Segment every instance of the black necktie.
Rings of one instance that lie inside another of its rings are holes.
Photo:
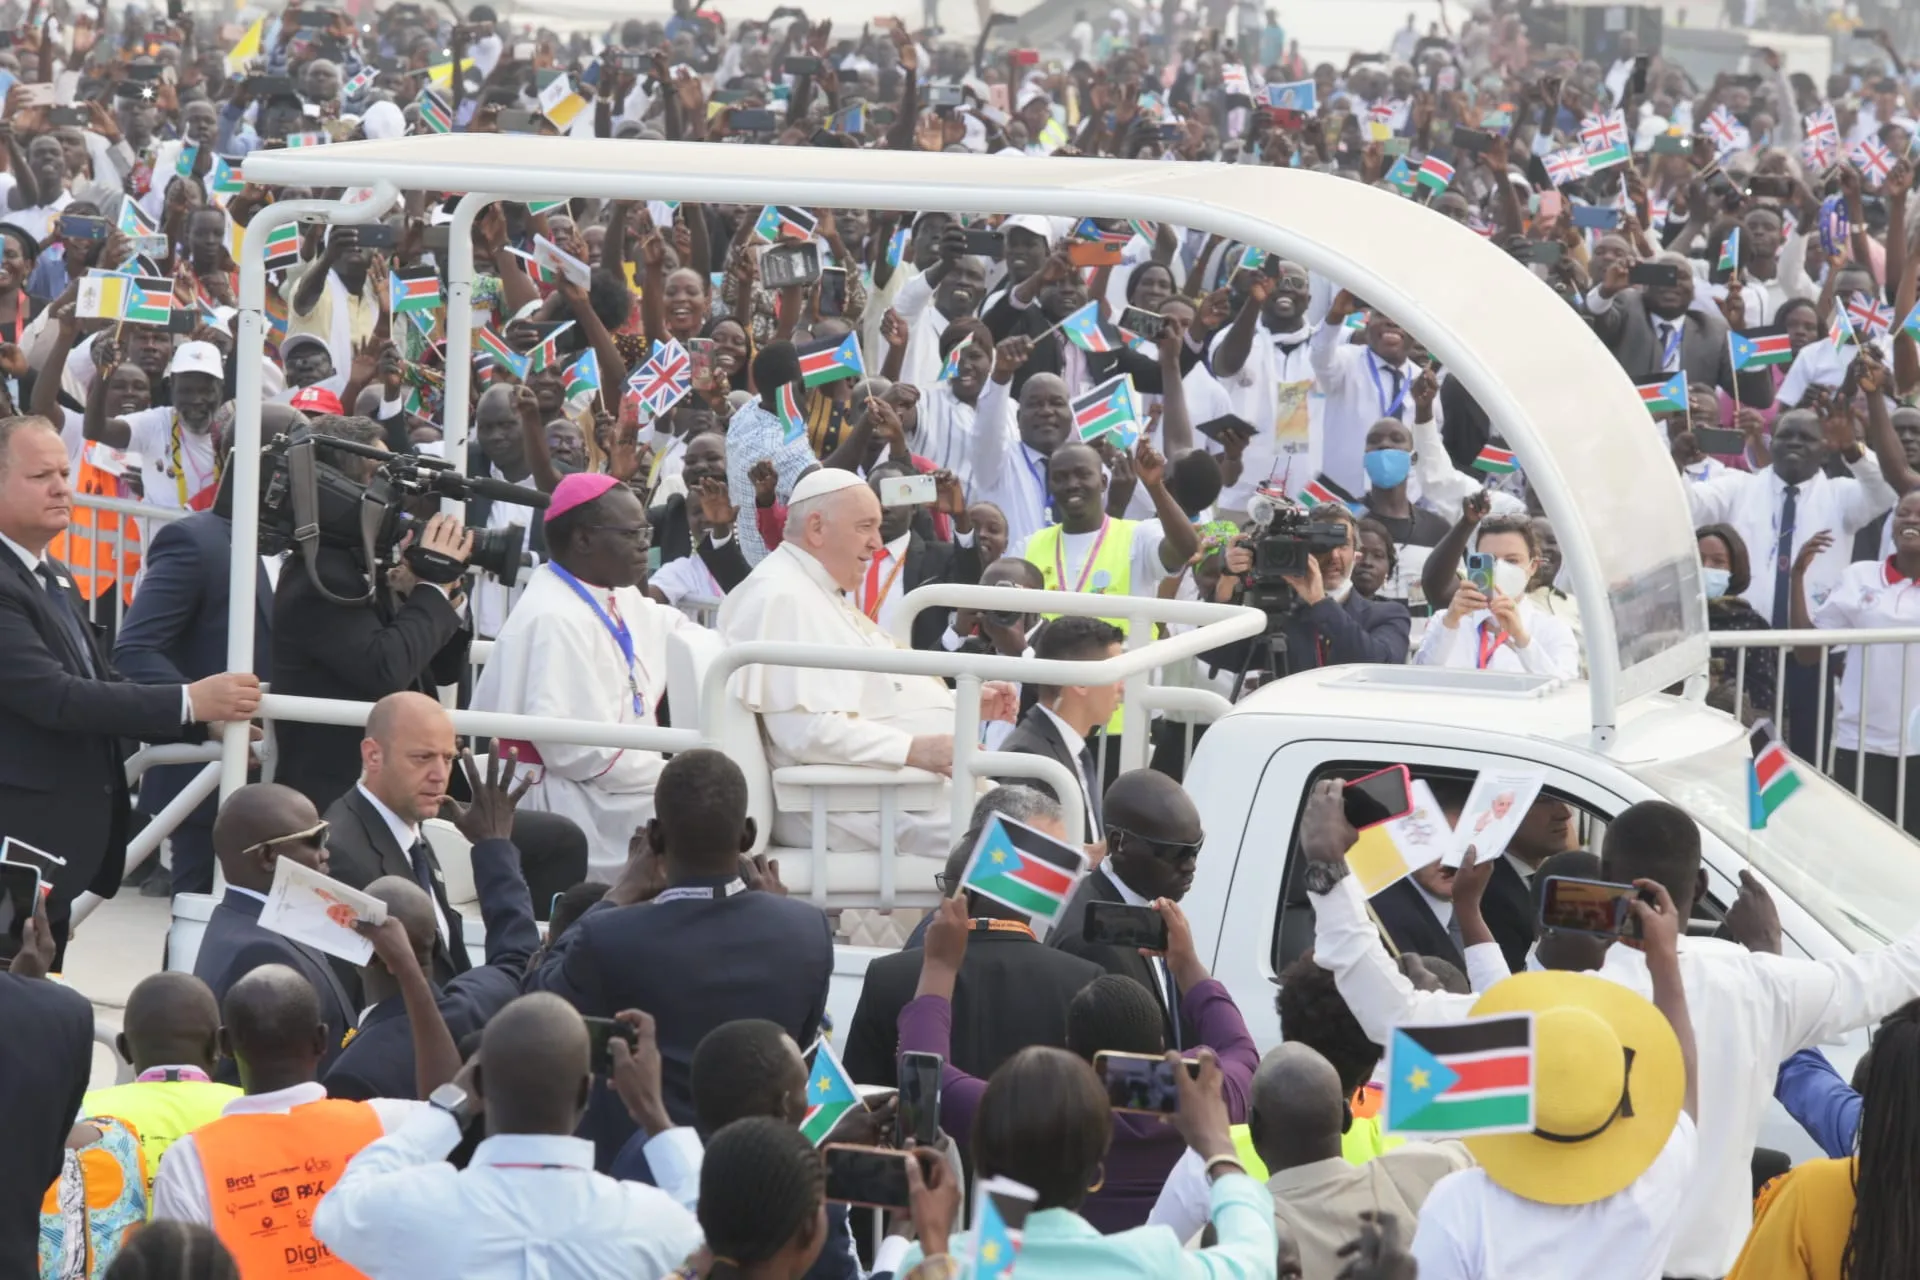
[[[1396,368],[1389,367],[1386,371],[1391,379],[1391,384],[1387,404],[1383,411],[1386,416],[1398,416],[1401,408],[1400,393],[1404,376],[1400,370]]]
[[[1787,484],[1779,517],[1775,564],[1774,587],[1771,622],[1774,629],[1783,630],[1789,627],[1790,573],[1793,557],[1793,546],[1797,504],[1798,484]]]
[[[35,570],[49,596],[49,604],[60,627],[89,675],[96,675],[91,647],[79,619],[74,610],[68,589],[61,583],[49,563],[42,561]]]
[[[1089,841],[1098,841],[1101,820],[1102,796],[1098,781],[1097,764],[1091,742],[1083,742],[1079,758],[1086,800],[1092,825],[1088,837]]]
[[[428,895],[438,901],[439,896],[435,889],[430,851],[427,842],[422,838],[418,838],[409,851],[409,856],[415,878]]]

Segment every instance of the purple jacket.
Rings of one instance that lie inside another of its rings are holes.
[[[1101,1190],[1089,1197],[1079,1212],[1103,1234],[1144,1225],[1166,1179],[1186,1148],[1175,1127],[1160,1117],[1128,1113],[1113,1115],[1114,1129]],[[1199,1032],[1197,1045],[1213,1048],[1223,1069],[1223,1091],[1231,1119],[1238,1124],[1246,1119],[1248,1090],[1260,1056],[1241,1016],[1224,986],[1211,978],[1182,994],[1182,1017]],[[952,1010],[946,998],[930,996],[916,998],[903,1008],[898,1018],[899,1050],[937,1053],[948,1059]],[[948,1065],[943,1070],[940,1109],[940,1126],[965,1150],[970,1147],[973,1120],[987,1082]]]

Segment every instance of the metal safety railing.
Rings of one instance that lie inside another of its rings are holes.
[[[1810,762],[1852,790],[1856,797],[1906,828],[1909,799],[1906,760],[1920,755],[1920,641],[1920,628],[1881,628],[1842,630],[1713,631],[1711,650],[1732,652],[1731,672],[1717,678],[1723,692],[1730,683],[1733,713],[1772,719],[1790,746],[1800,751],[1811,743]]]
[[[120,576],[126,571],[129,518],[151,522],[142,529],[135,543],[144,551],[155,523],[165,523],[180,519],[192,513],[186,510],[91,494],[73,494],[72,506],[121,516],[111,533],[103,534],[98,527],[88,530],[70,527],[68,533],[69,541],[82,535],[93,541],[106,541],[112,548],[112,581],[107,591],[88,601],[89,612],[96,624],[105,620],[98,616],[103,596],[111,599],[113,631],[117,634],[128,604],[129,594]],[[69,567],[77,576],[104,577],[99,567],[99,549],[94,547],[91,564],[74,564],[70,556]]]

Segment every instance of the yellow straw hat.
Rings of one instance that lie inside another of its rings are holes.
[[[1684,1100],[1685,1076],[1679,1041],[1667,1019],[1652,1003],[1620,984],[1582,973],[1546,971],[1517,974],[1488,989],[1471,1010],[1474,1017],[1525,1012],[1534,1014],[1535,1131],[1465,1138],[1474,1157],[1498,1185],[1523,1198],[1547,1204],[1578,1205],[1603,1199],[1625,1189],[1653,1163],[1672,1134]]]

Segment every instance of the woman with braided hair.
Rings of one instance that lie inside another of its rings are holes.
[[[1753,1230],[1728,1280],[1888,1280],[1912,1276],[1920,1249],[1920,1000],[1887,1017],[1874,1036],[1863,1092],[1856,1152],[1851,1158],[1810,1161],[1785,1174],[1761,1194]]]
[[[104,1280],[240,1280],[240,1273],[229,1252],[212,1231],[198,1224],[167,1219],[155,1220],[130,1236],[105,1273]]]

